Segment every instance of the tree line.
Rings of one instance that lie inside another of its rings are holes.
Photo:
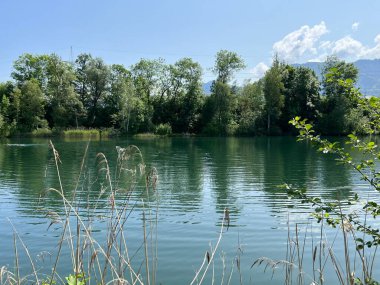
[[[234,73],[246,67],[243,59],[235,52],[222,50],[217,53],[213,70],[216,76],[211,87],[211,95],[204,94],[202,87],[202,70],[201,65],[190,58],[183,58],[172,64],[168,64],[162,59],[153,60],[143,59],[128,68],[118,64],[107,65],[102,59],[88,54],[80,54],[73,63],[63,61],[57,54],[45,55],[22,54],[13,64],[12,80],[0,84],[0,136],[9,136],[31,132],[38,129],[62,130],[72,128],[112,128],[120,134],[131,134],[147,132],[176,133],[187,133],[211,135],[276,135],[293,133],[287,122],[297,115],[312,121],[320,133],[338,135],[352,132],[366,133],[362,126],[369,120],[368,111],[362,104],[363,97],[355,86],[358,76],[358,69],[351,63],[347,63],[333,56],[327,58],[322,71],[321,81],[310,68],[292,66],[275,57],[271,66],[262,79],[255,82],[246,82],[240,87],[233,81]]]

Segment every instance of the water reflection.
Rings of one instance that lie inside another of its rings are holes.
[[[99,166],[98,152],[106,155],[112,179],[115,183],[117,158],[116,146],[126,147],[131,144],[137,145],[142,151],[147,168],[153,166],[157,168],[159,184],[156,190],[146,190],[144,178],[130,196],[128,177],[122,177],[116,201],[122,203],[129,196],[133,209],[128,221],[128,237],[132,248],[140,246],[142,227],[142,200],[149,200],[154,205],[159,204],[159,230],[160,266],[172,273],[174,266],[181,266],[175,270],[186,275],[187,269],[198,265],[210,240],[215,240],[226,207],[230,210],[231,225],[223,240],[223,250],[235,256],[238,239],[242,238],[247,246],[246,257],[270,256],[275,257],[283,250],[286,232],[287,213],[292,211],[295,220],[306,219],[304,206],[287,198],[283,190],[276,187],[284,182],[308,189],[310,194],[329,199],[349,197],[361,182],[356,174],[346,167],[337,164],[334,157],[320,154],[307,143],[299,143],[292,137],[260,137],[256,138],[173,138],[142,140],[112,140],[91,142],[85,157],[87,141],[53,141],[61,159],[58,165],[65,195],[70,198],[76,192],[76,200],[85,212],[87,208],[97,208],[90,214],[99,219],[94,228],[100,237],[107,223],[100,217],[111,206],[107,191],[100,196],[102,189],[107,189],[108,182]],[[6,217],[11,217],[27,240],[32,252],[37,255],[49,245],[54,251],[59,225],[55,225],[48,229],[49,221],[45,216],[47,211],[54,211],[61,215],[64,210],[59,195],[46,189],[60,189],[55,161],[47,140],[9,140],[0,145],[0,230],[0,260],[12,264],[12,235]],[[165,281],[170,274],[162,273]],[[190,269],[189,276],[190,281],[193,273]],[[176,259],[171,258],[175,253]]]
[[[184,139],[180,138],[137,141],[97,141],[90,144],[83,169],[81,167],[87,145],[85,141],[55,142],[55,146],[60,155],[59,169],[66,197],[71,197],[76,189],[79,200],[98,199],[100,190],[106,182],[99,173],[96,157],[97,153],[102,152],[106,154],[111,173],[115,171],[117,157],[116,146],[133,143],[141,147],[146,164],[155,166],[158,170],[160,183],[159,187],[161,204],[175,211],[186,212],[197,212],[202,207],[214,207],[218,214],[228,207],[233,215],[238,215],[242,208],[256,203],[261,199],[267,206],[276,210],[290,206],[284,201],[285,193],[276,186],[286,182],[295,186],[310,189],[311,193],[329,199],[346,198],[352,195],[352,174],[347,167],[336,165],[334,157],[321,155],[306,143],[297,143],[293,137],[270,137],[266,138],[196,138]],[[21,206],[19,210],[29,214],[34,213],[33,203],[46,194],[46,189],[60,189],[56,166],[47,140],[31,140],[8,141],[0,146],[1,188],[16,195]],[[46,207],[53,208],[61,207],[56,194],[48,193],[44,202]],[[142,195],[145,190],[139,189]]]

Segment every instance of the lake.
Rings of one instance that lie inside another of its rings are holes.
[[[293,137],[224,138],[200,138],[116,139],[93,141],[89,144],[83,175],[79,182],[77,199],[83,202],[83,212],[104,185],[96,156],[100,152],[106,155],[112,174],[115,168],[117,159],[116,146],[125,147],[132,144],[138,146],[148,167],[153,166],[157,169],[158,181],[156,191],[148,197],[137,188],[131,199],[137,205],[128,218],[126,229],[130,251],[137,251],[141,245],[143,233],[142,200],[148,198],[154,218],[157,206],[157,285],[189,284],[200,266],[207,250],[217,242],[224,215],[224,209],[228,208],[230,217],[229,226],[224,227],[221,242],[214,260],[215,284],[220,284],[223,269],[222,256],[225,262],[225,283],[232,268],[231,284],[239,284],[241,278],[243,284],[284,284],[284,271],[280,264],[274,273],[264,265],[251,267],[255,260],[261,257],[276,259],[286,259],[288,228],[293,236],[296,224],[302,238],[307,230],[304,258],[305,274],[305,284],[310,284],[312,273],[311,263],[313,244],[318,244],[319,225],[310,216],[310,206],[288,198],[284,190],[276,186],[285,183],[308,189],[309,194],[327,199],[346,199],[352,197],[356,191],[362,196],[379,200],[378,194],[370,191],[359,175],[346,166],[336,165],[334,157],[318,153],[310,144],[297,142]],[[47,139],[14,139],[2,141],[0,145],[0,266],[5,265],[11,269],[15,264],[13,234],[14,228],[28,248],[39,272],[49,272],[55,259],[58,243],[63,224],[58,223],[50,224],[49,212],[63,213],[64,208],[58,196],[53,193],[46,194],[46,189],[59,187],[52,150]],[[87,142],[79,140],[63,140],[53,139],[54,144],[59,153],[61,178],[65,195],[71,197],[76,184]],[[18,241],[19,260],[21,272],[30,273],[30,264],[20,242]],[[71,266],[69,252],[63,252],[59,262],[61,275],[69,275]],[[95,224],[94,235],[104,242],[107,220],[99,218]],[[326,265],[326,284],[337,284],[335,273],[331,265]],[[340,236],[334,243],[334,251],[339,258],[343,258],[343,247]],[[98,200],[99,215],[110,204],[109,199]],[[332,243],[339,228],[326,231],[327,239]],[[376,277],[380,280],[379,257],[374,268]],[[142,261],[142,256],[137,254],[133,262],[137,267]],[[210,284],[211,270],[206,284]]]

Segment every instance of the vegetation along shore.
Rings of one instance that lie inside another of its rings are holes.
[[[96,136],[150,133],[159,135],[182,134],[225,135],[237,135],[241,136],[294,134],[294,130],[289,126],[288,121],[298,115],[314,123],[316,130],[322,134],[341,135],[353,132],[364,135],[367,131],[361,127],[369,120],[367,106],[369,101],[377,101],[377,97],[364,98],[355,87],[358,77],[358,69],[351,63],[347,63],[333,56],[327,58],[323,66],[320,80],[313,70],[303,66],[292,66],[275,57],[272,65],[263,78],[255,82],[246,82],[239,84],[234,81],[234,73],[245,67],[244,61],[236,52],[222,50],[217,53],[213,70],[216,77],[211,86],[211,94],[205,94],[202,85],[202,67],[190,58],[183,58],[172,64],[168,64],[162,59],[153,60],[142,59],[128,69],[120,64],[107,65],[101,58],[94,57],[90,54],[81,54],[72,62],[65,62],[57,54],[45,55],[22,54],[13,64],[12,81],[0,83],[0,137],[6,137],[18,135],[47,136],[57,135],[86,137],[91,133]]]

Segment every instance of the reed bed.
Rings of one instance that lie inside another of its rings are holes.
[[[65,130],[62,132],[62,136],[65,138],[73,138],[92,139],[104,137],[109,137],[110,135],[110,131],[106,130],[90,129],[68,129],[70,130]]]
[[[93,284],[157,284],[157,270],[158,264],[157,235],[159,204],[159,194],[157,190],[158,176],[156,168],[146,166],[142,154],[138,147],[132,145],[125,148],[116,147],[117,155],[116,165],[112,169],[104,153],[98,153],[96,158],[97,172],[96,180],[91,182],[85,170],[89,144],[87,144],[73,192],[68,197],[64,188],[65,183],[61,179],[60,166],[61,162],[59,153],[51,141],[50,144],[53,155],[53,164],[57,175],[58,187],[47,189],[41,199],[45,199],[50,195],[61,198],[62,213],[45,209],[46,217],[50,222],[49,228],[54,225],[60,228],[60,233],[55,251],[50,253],[51,269],[48,273],[41,271],[16,228],[13,226],[15,265],[12,270],[4,266],[0,268],[0,285],[36,284],[41,285],[64,284],[72,285]],[[225,221],[229,225],[229,215],[226,209],[217,243],[206,252],[203,260],[190,284],[201,284],[205,282],[209,269],[214,267],[214,261],[224,230]],[[137,210],[141,215],[141,226],[143,234],[138,248],[131,249],[128,242],[128,220]],[[26,255],[29,262],[30,273],[23,274],[26,268],[21,268],[19,263],[21,252]],[[94,198],[89,195],[83,197],[83,188],[99,186],[98,196]],[[101,231],[102,238],[97,237],[94,231],[97,225],[97,219],[102,219],[106,224],[106,229]],[[60,262],[63,255],[70,255],[70,268],[63,267]]]
[[[364,239],[368,240],[369,237],[355,231],[353,226],[346,220],[342,219],[340,224],[335,229],[335,231],[331,230],[327,224],[326,219],[322,219],[317,225],[313,222],[291,225],[288,220],[288,234],[286,242],[286,253],[284,259],[274,259],[267,257],[262,257],[258,258],[252,263],[251,268],[261,268],[268,273],[268,285],[275,274],[282,274],[285,285],[293,284],[300,285],[308,284],[315,285],[331,284],[350,285],[360,285],[358,284],[376,285],[380,284],[375,280],[374,269],[378,264],[376,265],[378,245],[368,248],[362,247],[360,240]],[[339,250],[340,254],[336,254]]]

